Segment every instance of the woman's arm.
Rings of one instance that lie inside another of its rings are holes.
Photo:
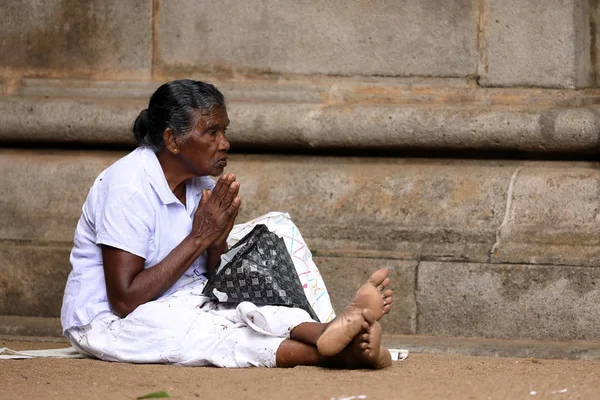
[[[216,243],[210,246],[207,250],[207,271],[209,278],[213,275],[220,264],[221,259],[221,255],[228,250],[228,246],[226,241],[221,243]]]
[[[112,311],[120,317],[125,317],[140,305],[157,298],[173,285],[208,246],[204,245],[198,246],[192,237],[186,237],[180,244],[171,251],[164,260],[148,269],[144,269],[144,258],[114,247],[103,245],[102,250],[104,270],[107,289],[107,294]]]
[[[198,257],[214,243],[224,235],[229,233],[241,204],[241,199],[237,195],[239,191],[239,183],[235,182],[235,175],[224,175],[219,180],[212,194],[202,201],[195,214],[191,233],[177,246],[162,261],[150,268],[144,269],[145,260],[141,257],[120,249],[106,245],[102,245],[103,264],[104,268],[108,299],[113,312],[121,317],[125,317],[140,305],[157,298],[172,286]]]

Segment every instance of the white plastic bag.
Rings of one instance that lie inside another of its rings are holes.
[[[283,238],[294,265],[299,277],[308,301],[319,318],[321,322],[330,322],[335,316],[329,295],[322,277],[317,267],[312,260],[312,255],[302,237],[299,230],[291,220],[289,214],[280,212],[271,212],[246,223],[235,225],[230,233],[227,241],[229,246],[232,246],[245,236],[258,224],[264,224],[272,232]]]

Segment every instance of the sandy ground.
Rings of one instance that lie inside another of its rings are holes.
[[[377,371],[360,370],[354,371],[340,371],[309,367],[299,367],[292,369],[258,369],[230,370],[211,368],[193,368],[159,365],[140,365],[118,364],[94,360],[61,359],[0,360],[1,399],[79,399],[84,398],[135,399],[151,392],[166,391],[174,398],[181,399],[324,399],[452,399],[600,399],[600,361],[579,361],[476,357],[434,354],[412,354],[405,361],[397,362],[389,369]],[[1,346],[17,350],[37,348],[67,347],[66,343],[43,343],[0,340]]]

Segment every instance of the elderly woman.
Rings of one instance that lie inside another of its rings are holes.
[[[243,201],[238,194],[240,186],[233,174],[223,174],[230,145],[226,137],[229,120],[223,96],[212,84],[182,79],[164,84],[151,97],[148,109],[142,111],[134,123],[134,131],[139,147],[100,173],[89,192],[76,231],[70,260],[73,268],[66,285],[61,316],[64,334],[81,354],[110,361],[141,363],[168,363],[193,366],[246,367],[252,366],[283,367],[314,365],[342,368],[383,368],[391,364],[390,353],[380,345],[381,329],[378,320],[389,311],[392,301],[387,269],[378,270],[360,287],[352,301],[337,318],[327,324],[314,322],[304,310],[278,306],[258,307],[248,301],[232,307],[217,303],[200,294],[207,280],[219,264],[222,253],[227,250],[226,240]],[[216,183],[208,176],[221,176]]]

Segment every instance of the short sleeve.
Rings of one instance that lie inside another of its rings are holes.
[[[143,258],[147,259],[154,229],[154,212],[147,199],[143,193],[128,190],[124,188],[123,192],[107,196],[103,212],[98,216],[96,244],[106,245],[126,251]]]

